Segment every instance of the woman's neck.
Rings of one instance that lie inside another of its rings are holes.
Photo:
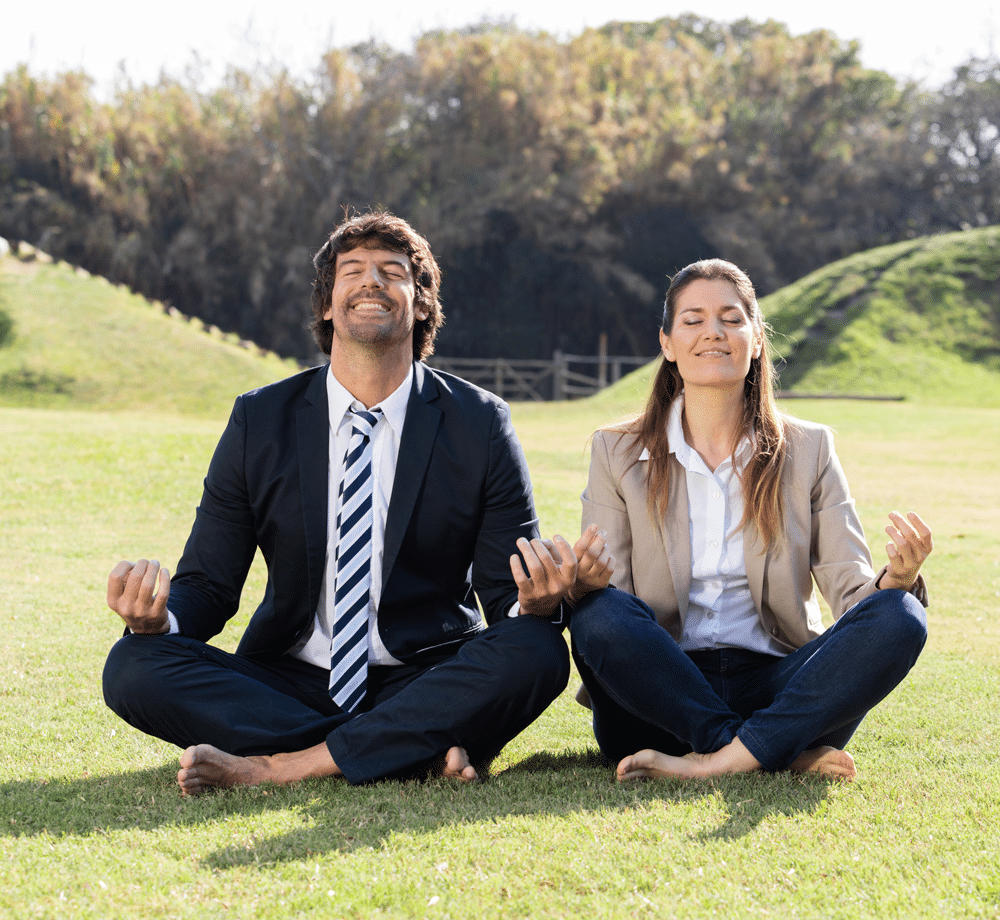
[[[738,439],[743,411],[743,395],[742,386],[737,390],[685,387],[684,398],[683,428],[687,442],[702,458],[712,472],[725,460],[731,456]]]

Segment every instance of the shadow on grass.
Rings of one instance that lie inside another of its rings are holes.
[[[826,782],[783,774],[735,776],[703,782],[654,781],[624,784],[615,783],[613,767],[594,750],[535,754],[498,772],[485,781],[471,786],[437,777],[421,781],[386,781],[354,788],[339,780],[310,780],[287,787],[265,786],[212,791],[197,798],[181,798],[175,784],[175,766],[73,780],[7,782],[0,786],[0,836],[75,835],[105,834],[131,830],[183,829],[222,821],[233,815],[242,818],[280,811],[302,825],[280,834],[250,833],[244,840],[203,855],[202,864],[215,869],[290,861],[329,852],[381,849],[391,837],[431,834],[447,826],[492,824],[512,816],[567,816],[597,812],[625,812],[723,797],[728,817],[720,827],[697,836],[701,840],[738,838],[752,831],[762,820],[774,815],[791,816],[816,810],[829,790]]]

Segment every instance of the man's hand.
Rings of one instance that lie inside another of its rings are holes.
[[[531,541],[521,537],[516,544],[525,562],[516,554],[510,557],[511,570],[519,591],[518,598],[521,614],[548,616],[554,612],[559,603],[576,581],[578,569],[577,556],[564,538],[557,535],[551,540],[535,539]]]
[[[119,562],[111,571],[108,581],[107,603],[110,608],[120,615],[132,632],[142,634],[165,634],[169,628],[167,609],[170,581],[169,571],[160,567],[158,562],[141,559],[134,565],[127,561]]]
[[[886,547],[889,560],[888,567],[879,584],[879,588],[895,588],[908,591],[915,582],[921,566],[934,547],[931,530],[915,512],[909,512],[905,518],[897,512],[891,512],[889,516],[892,523],[885,529],[891,540]]]
[[[599,528],[597,524],[590,524],[573,547],[578,563],[576,583],[570,588],[567,598],[573,606],[588,593],[607,587],[615,569],[615,559],[606,543],[607,533]]]

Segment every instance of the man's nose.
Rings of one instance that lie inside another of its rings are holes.
[[[380,288],[384,287],[384,282],[380,271],[376,265],[370,265],[365,271],[361,280],[362,287],[376,287]]]

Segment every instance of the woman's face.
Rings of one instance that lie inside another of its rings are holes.
[[[677,298],[670,335],[660,332],[661,349],[667,360],[675,362],[686,388],[698,386],[717,387],[742,387],[753,358],[759,357],[763,343],[739,297],[737,290],[730,281],[697,279],[683,288]]]

